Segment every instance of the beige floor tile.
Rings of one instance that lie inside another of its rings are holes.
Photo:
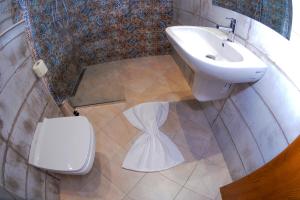
[[[92,200],[96,199],[103,200],[120,200],[126,195],[115,186],[106,178],[102,176],[96,165],[98,165],[97,160],[95,160],[94,166],[89,174],[82,176],[66,176],[68,175],[61,176],[60,193],[60,198],[63,200],[67,200],[71,199],[78,200]]]
[[[128,152],[134,143],[139,137],[140,136],[143,134],[140,132],[136,135],[135,135],[127,145],[125,148],[126,152]]]
[[[220,166],[218,163],[217,165],[213,162],[219,163],[219,157],[216,157],[216,160],[213,159],[209,160],[204,159],[200,161],[199,162],[196,168],[186,184],[185,187],[205,196],[209,197],[213,199],[217,197],[219,190],[220,187],[229,183],[232,181],[227,168],[225,167],[227,166]]]
[[[142,67],[136,63],[131,65],[126,69],[124,73],[126,77],[124,81],[125,89],[125,94],[127,99],[133,99],[139,102],[151,101],[158,100],[171,100],[165,98],[170,97],[180,99],[187,97],[185,96],[191,97],[191,91],[182,75],[181,75],[177,65],[169,61],[173,59],[167,56],[157,59],[158,60],[152,59],[140,59],[146,61],[143,63],[149,63]],[[165,66],[160,66],[162,62]]]
[[[131,107],[138,104],[146,102],[161,101],[166,101],[170,102],[184,100],[193,98],[190,91],[182,91],[176,92],[172,91],[164,86],[160,87],[152,87],[156,89],[151,90],[151,88],[141,94],[138,94],[131,91],[126,91],[125,94],[127,103],[131,106],[128,107]]]
[[[127,88],[126,90],[125,88],[125,96],[128,107],[129,108],[130,108],[141,103],[144,103],[145,101],[141,95],[142,94],[133,91]]]
[[[184,185],[187,181],[190,176],[195,168],[197,164],[197,162],[195,161],[193,162],[186,162],[175,167],[160,172],[162,175],[175,182],[181,185]]]
[[[95,129],[103,127],[105,125],[115,117],[122,112],[127,108],[127,104],[124,102],[120,102],[122,103],[117,103],[98,105],[85,107],[81,107],[77,109],[80,113],[82,116],[86,116],[92,124],[94,128]]]
[[[76,94],[70,98],[70,102],[75,106],[98,104],[109,102],[123,101],[125,99],[124,93],[124,89],[122,84],[119,80],[122,75],[120,72],[120,67],[113,64],[109,62],[110,63],[105,63],[87,67],[81,80],[76,91]]]
[[[180,190],[181,186],[171,181],[158,173],[150,173],[146,175],[145,175],[137,185],[128,195],[128,196],[134,200],[172,200]]]
[[[148,67],[151,67],[153,70],[163,73],[169,69],[173,69],[177,67],[178,67],[174,60],[173,59],[170,55],[165,55],[163,56],[156,56],[156,57],[151,64],[152,65]]]
[[[96,153],[100,154],[108,159],[111,159],[113,156],[123,154],[126,150],[111,138],[102,131],[99,130],[96,135]]]
[[[107,179],[103,176],[99,176],[101,177],[95,177],[90,183],[85,185],[82,189],[74,193],[63,194],[61,197],[62,200],[66,199],[83,200],[122,200],[126,194],[121,191],[115,186]]]
[[[90,183],[96,177],[100,177],[100,175],[99,171],[96,166],[96,163],[94,163],[94,165],[90,172],[86,175],[82,176],[64,175],[60,175],[61,180],[60,185],[61,193],[63,194],[67,193],[66,194],[75,192],[79,190],[86,185]]]
[[[96,155],[95,159],[98,163],[96,167],[98,168],[102,175],[106,177],[109,180],[117,187],[122,191],[125,193],[129,192],[144,175],[144,173],[127,170],[122,168],[122,163],[125,157],[126,153],[125,153],[121,155],[116,155],[112,158],[108,160],[104,158],[106,157]]]
[[[163,74],[167,69],[178,67],[174,61],[171,56],[167,55],[165,56],[152,56],[134,59],[129,59],[128,62],[127,66],[141,68],[141,67],[145,68],[149,68],[152,72]]]
[[[209,198],[194,192],[188,189],[185,188],[184,187],[176,197],[175,200],[213,200]]]
[[[163,80],[157,79],[156,81],[152,83],[149,87],[145,89],[141,95],[144,99],[152,99],[156,97],[160,97],[162,95],[167,94],[173,92],[172,88],[170,86],[171,84],[165,80]]]
[[[123,73],[123,83],[124,87],[129,89],[138,93],[142,93],[143,92],[152,85],[158,80],[163,80],[163,78],[162,74],[154,70],[149,67],[141,66],[127,66],[129,67],[125,69]]]
[[[127,196],[126,196],[121,200],[133,200]]]
[[[169,101],[167,102],[179,101],[183,100],[192,99],[193,97],[190,91],[171,91],[173,92],[166,93],[150,98],[151,101]]]
[[[125,148],[132,138],[138,134],[139,130],[137,129],[131,124],[130,123],[123,114],[124,113],[120,113],[119,115],[114,118],[109,122],[102,128],[105,134],[107,135],[124,148]]]
[[[218,186],[231,181],[222,155],[214,138],[210,128],[197,101],[193,98],[192,93],[178,67],[171,56],[167,55],[124,60],[111,63],[113,65],[121,65],[121,80],[124,86],[126,102],[80,107],[79,111],[83,116],[87,116],[93,125],[96,135],[96,153],[94,166],[89,174],[84,176],[61,176],[61,200],[70,199],[75,200],[84,199],[115,200],[165,200],[174,199],[179,200],[208,199],[204,197],[211,195],[212,199],[218,197]],[[175,142],[185,158],[185,163],[165,171],[154,173],[142,173],[121,169],[122,162],[131,146],[140,135],[138,130],[132,127],[123,115],[122,112],[131,107],[147,101],[170,101],[170,113],[165,124],[161,129]],[[184,183],[186,188],[181,188]],[[205,160],[201,160],[204,156]]]
[[[172,69],[168,69],[164,74],[164,77],[167,81],[169,84],[170,89],[173,91],[179,91],[190,90],[190,88],[187,82],[183,76],[181,70],[180,72],[179,68],[170,68]]]

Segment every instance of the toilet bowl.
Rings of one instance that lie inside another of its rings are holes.
[[[42,122],[38,123],[32,143],[29,156],[29,163],[34,166],[40,168],[58,173],[66,174],[81,175],[87,174],[91,169],[94,161],[95,153],[95,135],[92,126],[86,117],[80,116],[76,117],[69,117],[46,119]]]

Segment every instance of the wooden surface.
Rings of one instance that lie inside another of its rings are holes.
[[[300,135],[293,143],[289,145],[287,149],[285,150],[275,158],[268,163],[251,174],[237,181],[225,186],[221,188],[222,200],[245,200],[282,200],[289,199],[293,200],[300,199]]]

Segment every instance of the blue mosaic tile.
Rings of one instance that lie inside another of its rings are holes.
[[[273,29],[285,37],[289,38],[291,33],[292,19],[292,0],[213,0],[213,4],[229,9],[233,10],[240,13],[250,17],[258,21],[259,21]]]
[[[71,94],[81,70],[84,66],[121,59],[152,55],[166,54],[170,52],[171,48],[169,43],[165,34],[165,28],[171,24],[173,12],[172,7],[173,2],[170,0],[96,0],[91,1],[81,0],[49,0],[45,1],[29,0],[18,0],[23,3],[24,7],[27,12],[27,26],[31,31],[32,39],[38,58],[44,59],[49,68],[50,73],[47,75],[49,87],[57,102],[60,102]]]

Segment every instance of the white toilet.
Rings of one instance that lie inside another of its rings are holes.
[[[34,166],[58,173],[78,175],[83,175],[88,173],[91,169],[94,161],[95,153],[95,135],[92,126],[86,117],[79,116],[77,117],[67,117],[48,119],[44,119],[44,121],[37,126],[30,150],[29,163]]]

